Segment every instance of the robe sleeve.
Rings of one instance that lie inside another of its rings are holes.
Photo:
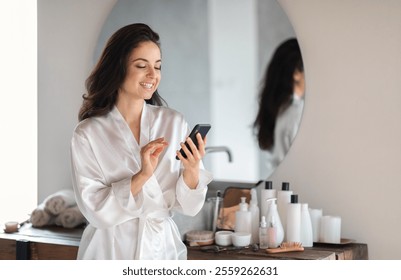
[[[71,161],[73,184],[76,197],[77,203],[82,213],[92,226],[99,228],[107,228],[124,222],[131,219],[138,217],[141,211],[143,203],[142,192],[134,198],[131,193],[131,175],[117,182],[107,184],[104,175],[88,140],[83,136],[74,131],[74,134],[71,143]]]
[[[181,211],[184,215],[193,216],[199,213],[203,206],[205,201],[207,190],[207,186],[212,180],[212,174],[208,171],[202,168],[198,171],[200,172],[199,177],[199,182],[196,188],[192,189],[187,186],[183,178],[182,172],[177,182],[176,189],[177,196],[177,200],[181,207]]]

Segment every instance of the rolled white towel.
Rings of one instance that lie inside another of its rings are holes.
[[[53,194],[48,196],[44,201],[45,205],[45,209],[49,212],[54,215],[58,215],[59,214],[66,209],[72,206],[75,206],[76,204],[75,196],[73,190],[69,189],[65,189],[57,192]]]
[[[56,225],[61,226],[67,228],[73,228],[86,222],[86,220],[80,211],[78,207],[79,206],[73,206],[64,210],[56,217],[55,221]]]
[[[42,227],[48,225],[53,225],[55,222],[55,216],[48,212],[45,208],[45,204],[43,203],[37,206],[32,212],[29,220],[32,224],[32,226],[37,227]]]

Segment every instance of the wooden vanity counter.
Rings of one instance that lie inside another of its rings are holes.
[[[260,249],[254,252],[251,247],[238,250],[228,250],[219,252],[207,251],[202,250],[201,247],[188,247],[188,259],[191,260],[264,260],[262,259],[271,260],[368,260],[368,249],[367,244],[357,243],[351,243],[344,245],[339,245],[315,244],[314,247],[306,248],[301,252],[291,252],[267,254],[264,249]]]
[[[32,259],[33,260],[72,260],[76,259],[79,243],[83,232],[83,228],[68,229],[55,226],[49,226],[41,228],[34,228],[31,224],[27,223],[22,226],[17,233],[5,233],[0,230],[0,260]],[[302,252],[290,252],[284,253],[268,254],[263,250],[254,251],[250,248],[244,248],[240,250],[232,251],[222,251],[217,253],[210,251],[206,252],[202,251],[200,247],[188,247],[188,260],[261,260],[265,259],[284,260],[355,260],[357,259],[368,260],[368,249],[367,244],[353,243],[341,245],[316,244],[311,248],[307,248]]]
[[[83,231],[83,227],[71,229],[55,226],[48,226],[40,228],[32,227],[31,223],[26,223],[20,228],[18,232],[12,233],[7,233],[0,231],[0,260],[30,260],[75,260],[77,256],[78,248]]]

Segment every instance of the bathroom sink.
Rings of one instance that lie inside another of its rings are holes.
[[[208,186],[205,204],[201,210],[197,215],[193,217],[184,215],[178,212],[174,212],[173,219],[177,225],[181,235],[182,240],[185,240],[185,233],[192,230],[210,230],[210,225],[208,225],[210,220],[211,206],[206,200],[211,197],[215,197],[218,191],[220,191],[222,196],[224,195],[224,191],[229,187],[247,188],[251,188],[258,184],[258,182],[237,182],[233,181],[213,180]]]
[[[226,188],[231,187],[248,188],[252,188],[259,184],[261,182],[245,182],[229,181],[217,180],[213,180],[208,186],[208,191],[206,196],[206,200],[207,198],[216,196],[217,191],[220,191],[222,195],[223,195]]]

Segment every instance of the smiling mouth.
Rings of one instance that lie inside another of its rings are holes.
[[[151,89],[154,85],[155,84],[149,83],[140,83],[141,86],[147,89]]]

